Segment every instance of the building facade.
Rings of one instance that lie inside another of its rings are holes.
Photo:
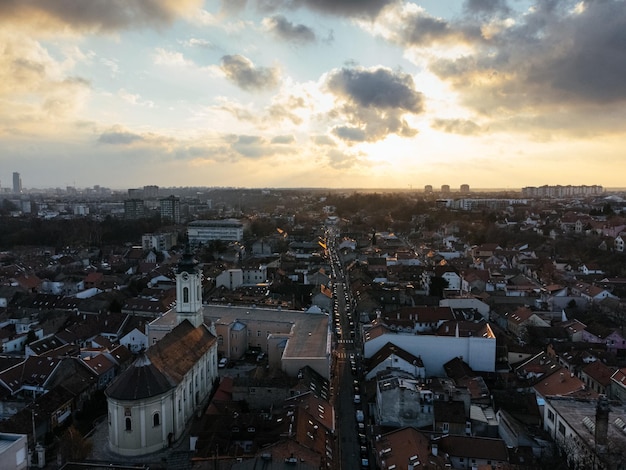
[[[162,220],[169,220],[171,223],[178,224],[181,222],[181,211],[180,198],[172,195],[166,198],[160,199],[160,212]]]
[[[212,241],[235,242],[242,241],[244,228],[243,224],[239,221],[235,219],[226,219],[222,220],[200,220],[194,221],[188,224],[187,230],[189,242],[192,246],[197,246],[206,244]]]
[[[145,207],[143,199],[128,199],[124,201],[124,218],[126,219],[133,220],[143,218],[145,217]]]
[[[22,193],[22,182],[21,177],[19,172],[14,172],[13,175],[13,193],[18,194]]]

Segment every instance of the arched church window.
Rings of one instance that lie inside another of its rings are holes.
[[[160,426],[160,415],[157,411],[153,416],[153,426],[155,427]]]
[[[131,418],[128,418],[128,416],[125,420],[125,427],[126,431],[132,431],[132,423]]]
[[[189,301],[189,289],[188,287],[184,287],[183,290],[183,302],[188,303]]]

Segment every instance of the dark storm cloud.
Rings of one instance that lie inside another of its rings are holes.
[[[515,24],[475,43],[476,52],[453,60],[441,59],[430,63],[431,70],[452,84],[460,92],[465,103],[481,113],[492,114],[502,111],[536,110],[562,112],[567,107],[570,111],[584,105],[612,105],[626,100],[626,11],[624,1],[608,0],[581,3],[569,0],[537,1],[536,7],[517,18]]]
[[[394,72],[385,68],[370,69],[358,68],[344,68],[330,74],[327,84],[330,91],[361,107],[370,107],[382,109],[399,109],[415,113],[421,112],[423,105],[423,95],[415,90],[412,76],[401,72]]]
[[[260,67],[255,67],[253,63],[246,57],[239,55],[227,55],[222,57],[221,69],[225,74],[228,79],[244,90],[250,91],[271,89],[277,86],[279,81],[279,73],[277,69]]]
[[[397,0],[257,0],[257,6],[264,11],[275,11],[287,9],[304,8],[321,13],[355,17],[370,18],[374,18],[379,14],[382,9],[391,4],[399,2]]]
[[[105,144],[118,145],[127,145],[131,144],[135,142],[144,140],[142,136],[137,134],[136,134],[122,130],[111,129],[113,130],[107,131],[102,133],[98,139],[98,142]]]
[[[159,26],[169,24],[175,20],[180,14],[200,4],[199,0],[50,0],[1,0],[0,5],[0,21],[15,22],[26,22],[43,26],[51,26],[55,24],[61,24],[77,30],[101,30],[108,31],[131,28],[137,26]]]
[[[312,43],[316,41],[316,35],[312,29],[302,24],[294,24],[289,21],[282,15],[276,15],[267,19],[266,22],[270,31],[280,39],[301,44],[308,43]]]
[[[415,89],[413,79],[411,75],[380,67],[375,69],[355,68],[345,68],[331,72],[328,77],[326,85],[329,91],[335,95],[337,106],[329,115],[332,119],[339,118],[345,120],[345,124],[335,126],[332,131],[336,136],[347,142],[378,141],[390,134],[395,134],[405,137],[413,136],[418,132],[411,128],[403,118],[406,113],[417,114],[423,112],[423,95]]]
[[[476,135],[481,133],[482,131],[481,127],[471,120],[457,119],[434,119],[431,124],[433,128],[441,130],[448,133],[464,135]]]

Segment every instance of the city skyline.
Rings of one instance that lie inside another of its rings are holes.
[[[0,66],[0,153],[4,167],[22,175],[25,188],[106,186],[115,189],[145,186],[378,188],[423,189],[426,185],[479,188],[516,188],[547,185],[601,185],[605,188],[624,187],[621,177],[626,171],[624,117],[626,52],[622,46],[626,29],[625,2],[468,0],[464,2],[381,0],[232,0],[228,1],[174,0],[95,2],[30,0],[0,5]]]

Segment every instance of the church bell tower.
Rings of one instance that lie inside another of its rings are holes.
[[[198,267],[198,263],[193,257],[189,249],[187,249],[178,265],[178,271],[176,277],[176,303],[177,325],[186,319],[190,321],[195,328],[203,323],[202,292],[202,274]]]

